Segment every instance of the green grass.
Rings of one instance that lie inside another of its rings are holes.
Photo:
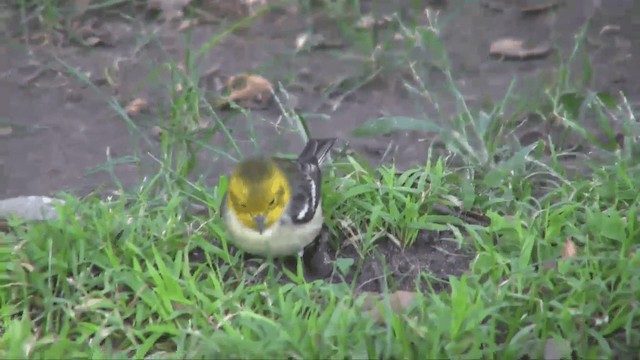
[[[306,283],[292,274],[289,285],[279,285],[275,274],[259,283],[252,283],[252,276],[237,256],[228,255],[224,242],[219,247],[208,241],[211,237],[224,239],[222,225],[217,218],[202,224],[183,215],[184,197],[174,193],[169,204],[155,209],[144,195],[132,199],[129,208],[122,201],[106,202],[68,198],[59,221],[21,228],[3,240],[8,246],[3,254],[2,289],[3,357],[39,357],[58,358],[70,355],[86,357],[281,357],[286,355],[303,358],[332,357],[439,357],[520,356],[539,353],[547,338],[562,338],[581,357],[606,357],[619,352],[628,354],[640,338],[638,331],[638,237],[637,180],[619,169],[590,181],[576,181],[553,192],[558,201],[543,203],[537,210],[520,200],[505,201],[486,208],[493,223],[487,227],[466,227],[477,253],[469,273],[451,282],[451,293],[424,293],[407,313],[389,313],[389,327],[376,325],[369,317],[364,317],[349,284]],[[380,202],[386,191],[353,196],[335,214],[358,216],[357,209],[348,214],[349,208]],[[557,259],[568,236],[578,245],[578,257],[559,261],[557,268],[545,270],[540,264]],[[207,261],[202,264],[189,264],[186,251],[197,246],[206,251]],[[381,209],[379,219],[371,218],[379,226],[396,220],[389,210]],[[500,216],[508,206],[516,210]],[[331,190],[340,180],[327,183]]]
[[[162,120],[165,129],[155,175],[135,189],[121,189],[122,195],[106,199],[59,194],[66,200],[57,221],[33,224],[12,220],[13,231],[0,235],[0,356],[4,358],[284,358],[542,358],[543,354],[582,358],[638,357],[640,340],[640,171],[634,139],[640,133],[628,103],[589,91],[590,65],[577,81],[569,65],[582,60],[579,40],[571,58],[561,60],[558,80],[542,89],[544,102],[526,105],[509,89],[503,101],[478,110],[469,107],[453,84],[445,53],[434,28],[417,24],[397,24],[408,33],[420,34],[418,47],[432,55],[426,60],[447,74],[449,90],[458,101],[458,112],[451,122],[441,123],[429,118],[382,117],[365,122],[353,135],[375,136],[399,130],[429,131],[439,134],[448,156],[431,148],[427,161],[401,173],[391,164],[373,168],[356,154],[335,156],[325,171],[324,204],[335,247],[349,234],[356,234],[353,242],[361,255],[373,254],[380,242],[389,239],[411,251],[421,231],[449,231],[462,248],[476,253],[467,272],[459,278],[450,277],[448,291],[434,292],[426,274],[415,280],[417,296],[412,305],[400,311],[384,312],[382,325],[365,312],[357,281],[332,284],[322,281],[306,282],[300,272],[281,271],[265,260],[257,260],[258,268],[244,261],[242,252],[231,252],[218,208],[227,183],[223,175],[214,187],[206,186],[202,176],[194,176],[195,153],[203,149],[219,157],[235,161],[241,157],[240,141],[229,129],[229,119],[220,117],[198,86],[194,59],[205,50],[186,53],[186,71],[180,71],[175,63],[162,64],[172,75],[172,107]],[[594,140],[581,125],[586,117],[595,117],[603,125],[612,119],[624,125],[625,147],[616,149],[597,146],[583,173],[568,172],[563,158],[577,153],[547,139],[548,154],[542,141],[523,147],[514,142],[518,119],[532,111],[562,124],[593,144]],[[487,215],[488,225],[469,224],[458,217],[437,212],[436,207],[470,210]],[[286,111],[287,136],[310,137],[305,117]],[[382,67],[388,74],[411,56],[402,52],[364,71],[368,77]],[[423,99],[435,99],[422,81],[419,67],[405,85]],[[215,119],[211,130],[196,134],[181,125],[207,117]],[[143,133],[113,98],[108,102],[137,135]],[[207,204],[212,216],[193,215],[188,209],[191,202]],[[362,257],[353,264],[342,258],[336,266],[341,273],[362,267]],[[207,140],[219,131],[229,146],[213,148]],[[560,257],[569,238],[577,247],[576,257]],[[140,161],[138,156],[110,160],[102,169],[112,172],[117,161]],[[206,260],[190,262],[189,252],[200,248]],[[210,50],[223,38],[223,34],[204,45]],[[333,5],[343,10],[357,2],[345,1]],[[390,293],[396,290],[391,279],[382,278]],[[41,11],[54,3],[40,0],[40,6]],[[68,68],[81,81],[89,82],[80,73]],[[249,142],[256,144],[256,132],[250,131]],[[374,51],[362,43],[358,51]],[[340,25],[349,32],[349,22]],[[177,83],[185,90],[175,92]]]

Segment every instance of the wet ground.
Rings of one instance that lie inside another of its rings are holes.
[[[46,32],[19,24],[19,16],[10,11],[3,22],[12,35],[3,35],[0,58],[0,198],[22,195],[47,195],[63,190],[86,194],[102,184],[113,188],[112,177],[103,170],[108,159],[116,175],[126,187],[136,184],[156,163],[149,154],[157,154],[160,145],[152,131],[171,109],[171,94],[176,85],[165,63],[171,59],[184,66],[186,46],[196,52],[248,12],[236,2],[209,2],[200,9],[199,23],[185,31],[190,17],[165,23],[154,14],[133,5],[88,12],[78,19],[78,27],[92,28],[77,42],[62,32]],[[301,9],[287,5],[256,18],[251,25],[225,37],[196,60],[195,69],[201,85],[214,88],[230,76],[247,71],[258,73],[286,90],[292,99],[284,101],[306,117],[313,137],[336,136],[343,139],[374,163],[394,160],[402,169],[419,163],[426,157],[425,133],[400,133],[374,138],[356,138],[349,134],[363,122],[384,115],[426,117],[445,123],[456,112],[456,98],[447,89],[441,63],[424,53],[413,55],[401,44],[391,44],[389,52],[378,58],[382,72],[372,77],[370,35],[340,31],[340,21],[319,13],[307,17]],[[454,81],[469,106],[474,107],[501,100],[514,77],[519,79],[514,94],[533,103],[557,74],[559,55],[566,59],[574,47],[577,33],[590,20],[585,44],[593,69],[592,89],[616,94],[621,90],[633,106],[640,103],[640,2],[629,0],[568,0],[549,10],[545,6],[556,1],[429,1],[435,4],[428,13],[411,8],[411,2],[362,1],[362,12],[383,20],[396,11],[407,25],[414,21],[425,24],[437,14],[441,37],[447,52]],[[253,131],[258,132],[258,145],[271,151],[297,151],[303,144],[297,133],[283,130],[286,122],[278,106],[273,105],[242,115],[217,112],[245,152],[253,150]],[[551,55],[507,62],[489,55],[491,43],[503,37],[520,37],[534,45],[545,44],[553,46]],[[228,169],[233,162],[210,149],[223,149],[238,158],[221,131],[205,139],[209,147],[199,153],[197,171],[212,182],[217,174]],[[424,257],[397,266],[398,273],[432,269],[431,260],[441,256],[424,244]],[[412,61],[435,102],[408,92],[402,83],[415,80],[409,65]],[[147,100],[149,109],[124,120],[112,102],[125,106],[138,97]],[[312,24],[321,46],[296,53],[296,41]],[[400,30],[397,26],[378,30],[379,41],[393,42]],[[463,264],[453,260],[441,275],[458,273]],[[202,111],[202,118],[214,127],[213,114]],[[546,8],[539,12],[521,10],[537,6]],[[400,253],[389,261],[405,256]]]

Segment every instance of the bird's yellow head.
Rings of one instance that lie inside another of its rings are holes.
[[[261,233],[272,226],[281,216],[291,196],[291,190],[289,182],[285,174],[272,160],[263,158],[253,158],[241,162],[231,175],[228,188],[227,204],[236,216],[244,225]]]

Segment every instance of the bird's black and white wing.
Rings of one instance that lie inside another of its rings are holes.
[[[326,139],[310,139],[296,160],[288,164],[294,167],[290,173],[291,175],[290,179],[293,191],[288,210],[291,221],[295,224],[303,224],[311,221],[315,216],[321,201],[322,192],[321,190],[322,182],[320,166],[327,154],[334,144],[337,139],[331,138]]]
[[[296,184],[292,184],[293,193],[288,210],[292,222],[296,224],[305,223],[312,220],[316,212],[321,199],[321,173],[318,165],[310,162],[298,162],[297,165],[299,169],[298,174],[294,179],[290,179]]]

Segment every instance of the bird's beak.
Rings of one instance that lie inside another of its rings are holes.
[[[257,226],[258,229],[260,234],[261,234],[264,232],[265,228],[265,220],[266,222],[265,216],[261,215],[259,215],[254,217],[254,221]]]

